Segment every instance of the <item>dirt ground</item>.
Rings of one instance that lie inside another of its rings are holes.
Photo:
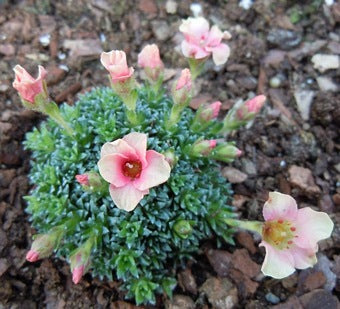
[[[244,129],[233,136],[244,155],[232,165],[223,167],[223,174],[233,183],[235,209],[245,219],[262,219],[262,206],[270,191],[276,190],[295,196],[300,207],[308,206],[328,213],[336,224],[332,237],[320,243],[317,266],[297,272],[282,281],[261,276],[260,268],[265,252],[257,246],[259,241],[246,232],[236,233],[236,248],[226,244],[217,250],[214,239],[202,243],[202,251],[177,272],[179,284],[171,301],[160,294],[155,308],[340,308],[336,297],[340,291],[340,211],[340,166],[339,149],[340,97],[339,93],[340,3],[328,6],[322,0],[304,1],[291,1],[257,0],[249,10],[241,8],[237,0],[197,1],[193,11],[200,11],[212,23],[231,33],[231,56],[225,66],[217,68],[209,61],[206,72],[197,81],[199,91],[192,107],[196,108],[200,103],[221,100],[225,112],[233,103],[250,95],[264,93],[268,99],[265,108],[249,129]],[[102,282],[87,273],[79,285],[73,285],[67,263],[52,257],[32,264],[24,260],[31,243],[31,237],[35,232],[30,226],[23,198],[30,190],[28,178],[30,154],[23,149],[22,143],[26,133],[43,119],[41,115],[23,109],[15,90],[11,86],[14,76],[12,68],[19,63],[35,75],[38,63],[47,67],[50,96],[57,102],[74,103],[78,94],[97,86],[108,85],[106,72],[99,62],[100,52],[121,49],[127,53],[129,65],[134,65],[140,81],[136,63],[138,53],[146,43],[158,43],[166,69],[167,86],[171,84],[175,76],[187,64],[178,47],[182,39],[177,29],[182,19],[193,15],[191,1],[158,0],[120,1],[111,0],[13,1],[0,0],[0,260],[0,308],[138,308],[119,291],[119,282]]]

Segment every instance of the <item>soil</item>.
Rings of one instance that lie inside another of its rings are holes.
[[[154,308],[338,308],[339,303],[336,297],[340,291],[340,231],[340,189],[339,126],[340,120],[339,67],[322,72],[313,65],[312,58],[315,54],[339,55],[340,51],[340,3],[327,6],[322,0],[304,1],[289,1],[257,0],[249,10],[242,9],[236,0],[198,1],[206,18],[232,34],[230,58],[225,66],[216,69],[210,61],[206,71],[197,82],[198,93],[195,104],[220,100],[226,112],[236,101],[258,93],[266,94],[268,100],[261,114],[248,129],[243,129],[232,137],[243,152],[243,156],[230,166],[237,169],[237,173],[225,173],[233,184],[235,209],[245,219],[262,219],[262,207],[270,192],[275,190],[295,196],[300,207],[308,206],[328,213],[336,224],[332,237],[320,243],[319,262],[313,269],[302,270],[283,280],[276,280],[262,276],[259,270],[264,257],[263,248],[258,248],[259,240],[244,231],[236,234],[236,247],[224,244],[218,250],[214,240],[208,240],[202,244],[202,251],[177,272],[179,283],[172,300],[160,295]],[[190,7],[191,1],[178,1],[175,13],[170,9],[176,1],[141,0],[137,1],[94,0],[52,1],[48,0],[12,1],[0,0],[0,189],[0,308],[136,308],[132,301],[124,299],[124,294],[119,291],[119,282],[102,282],[87,273],[79,285],[73,285],[67,263],[52,257],[35,263],[25,261],[25,255],[31,244],[31,237],[35,232],[30,226],[23,197],[29,192],[28,178],[30,154],[24,150],[22,142],[26,134],[45,117],[23,108],[16,92],[11,86],[14,76],[12,69],[16,64],[22,64],[29,72],[36,73],[38,63],[47,67],[50,96],[56,101],[72,104],[79,94],[97,86],[108,85],[105,69],[99,63],[99,54],[104,50],[121,49],[126,51],[129,64],[136,66],[137,54],[146,43],[158,43],[166,69],[167,87],[171,84],[176,73],[187,64],[178,47],[182,39],[177,30],[182,18],[193,16]],[[327,81],[328,88],[320,83],[320,77]]]

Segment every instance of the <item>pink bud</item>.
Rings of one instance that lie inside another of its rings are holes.
[[[191,148],[191,154],[194,156],[199,156],[197,157],[204,156],[208,156],[216,146],[217,142],[216,140],[202,140],[194,143]]]
[[[84,273],[85,268],[84,265],[80,265],[82,266],[79,266],[75,268],[74,268],[73,272],[72,279],[74,283],[74,284],[78,284],[80,281]]]
[[[258,95],[245,103],[246,108],[247,106],[248,111],[254,113],[258,113],[264,104],[266,100],[266,97],[263,95]]]
[[[138,65],[143,68],[153,68],[151,69],[158,68],[163,68],[163,63],[160,58],[160,55],[159,50],[156,44],[151,44],[153,45],[146,45],[139,54],[138,57]]]
[[[43,82],[45,77],[47,73],[45,69],[41,66],[38,67],[39,69],[38,77],[35,79],[22,67],[20,65],[16,65],[13,69],[15,73],[15,79],[13,83],[13,87],[18,91],[22,99],[31,103],[35,103],[35,97],[41,93],[45,93]]]
[[[89,186],[89,178],[87,174],[79,174],[81,175],[76,175],[75,177],[78,182],[82,185]]]
[[[245,102],[236,112],[236,116],[238,120],[244,121],[248,121],[254,118],[259,111],[260,111],[266,100],[266,97],[263,95],[259,95]]]
[[[108,52],[103,52],[101,55],[101,59],[100,59],[102,64],[109,72],[113,83],[123,82],[130,78],[133,74],[134,70],[131,66],[130,68],[127,66],[126,55],[124,51],[112,50],[114,51]]]
[[[218,101],[216,101],[205,108],[203,109],[202,110],[198,117],[204,122],[208,122],[216,118],[217,117],[221,107],[222,103]]]
[[[175,89],[176,91],[181,89],[184,88],[188,91],[191,91],[192,85],[191,75],[190,70],[186,68],[187,69],[182,70],[181,75],[176,84],[176,88]]]
[[[39,260],[39,253],[33,250],[29,250],[26,256],[26,260],[28,260],[30,262],[37,262],[35,261]]]
[[[209,140],[210,149],[212,149],[216,147],[217,141],[215,140]]]
[[[239,157],[244,153],[239,149],[237,149],[236,152],[236,156]]]

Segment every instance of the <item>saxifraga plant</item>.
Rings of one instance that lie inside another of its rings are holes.
[[[190,69],[184,69],[172,88],[171,96],[164,94],[161,88],[163,77],[163,65],[156,45],[147,45],[138,56],[138,63],[145,71],[148,81],[145,86],[138,87],[133,75],[134,69],[127,66],[125,53],[121,51],[102,52],[101,62],[108,71],[112,89],[99,87],[84,95],[72,106],[63,105],[60,111],[57,105],[49,100],[45,79],[46,71],[40,65],[38,78],[34,79],[18,64],[14,69],[16,76],[13,86],[18,90],[24,106],[51,117],[27,135],[25,145],[32,153],[30,180],[33,188],[26,198],[32,223],[38,232],[26,257],[31,262],[47,257],[55,250],[58,257],[69,259],[74,283],[78,283],[90,268],[94,277],[120,279],[127,296],[135,299],[137,304],[155,302],[155,294],[164,292],[171,297],[175,282],[176,267],[198,252],[201,241],[216,235],[218,243],[224,241],[233,244],[232,236],[234,227],[243,228],[261,234],[266,255],[262,268],[263,273],[278,279],[288,276],[297,268],[302,269],[312,266],[316,263],[317,242],[330,236],[333,225],[327,214],[314,211],[307,207],[298,210],[293,197],[276,192],[271,192],[263,210],[264,222],[238,220],[232,210],[230,186],[221,174],[217,160],[228,163],[241,155],[234,142],[225,142],[226,135],[251,121],[260,110],[266,99],[263,94],[234,106],[221,121],[216,120],[221,105],[218,101],[206,106],[201,106],[195,114],[188,107],[191,99],[194,79],[202,72],[204,63],[211,54],[216,65],[226,63],[230,48],[220,40],[230,38],[229,32],[222,33],[215,25],[211,29],[204,18],[189,18],[179,27],[185,36],[182,46],[183,54],[188,57]]]

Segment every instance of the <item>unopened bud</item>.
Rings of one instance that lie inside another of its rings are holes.
[[[75,284],[79,283],[83,275],[86,273],[90,266],[90,255],[94,240],[94,238],[90,237],[86,242],[77,249],[76,250],[70,257],[70,266],[72,274],[72,279]]]
[[[85,190],[94,192],[95,191],[100,191],[103,187],[105,184],[102,180],[101,176],[97,173],[92,171],[83,174],[77,175],[75,177],[79,184],[80,183],[84,189]]]
[[[169,164],[172,169],[177,163],[178,161],[178,159],[175,154],[175,151],[172,149],[167,149],[163,154],[165,158],[165,159]]]
[[[189,69],[185,69],[183,70],[182,70],[180,78],[176,81],[172,89],[172,93],[173,99],[175,104],[180,105],[188,105],[189,102],[191,98],[192,85],[191,74]]]
[[[191,147],[190,155],[195,156],[195,157],[208,156],[216,146],[217,142],[216,140],[202,140],[195,142]]]
[[[259,95],[247,101],[243,104],[236,110],[235,115],[236,119],[240,121],[248,121],[253,119],[259,112],[264,104],[267,98],[263,95]]]
[[[202,123],[211,121],[212,120],[216,118],[217,118],[219,112],[221,107],[222,103],[218,101],[215,102],[203,108],[199,111],[198,112],[198,116]]]
[[[213,158],[217,160],[229,163],[233,161],[234,161],[234,159],[242,155],[242,151],[235,147],[233,143],[225,143],[218,145],[214,150],[211,156]]]
[[[175,223],[173,227],[174,230],[178,236],[184,239],[188,238],[191,235],[192,231],[192,222],[185,220],[180,220],[176,222]]]
[[[34,262],[40,259],[46,258],[47,257],[51,255],[54,249],[58,246],[62,236],[63,236],[63,228],[61,227],[57,227],[53,229],[52,229],[50,233],[46,234],[40,234],[36,235],[31,247],[26,256],[26,259],[31,262]]]

